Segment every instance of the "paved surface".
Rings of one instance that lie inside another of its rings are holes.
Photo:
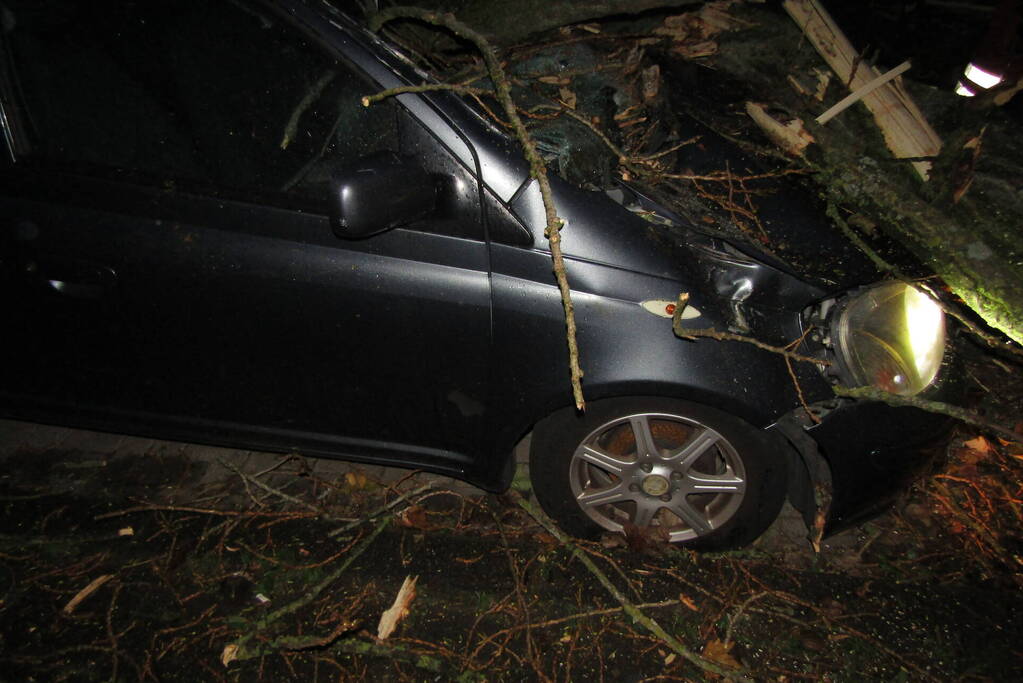
[[[61,454],[74,454],[76,458],[91,457],[105,461],[126,457],[175,456],[204,466],[203,483],[209,483],[237,476],[224,463],[228,464],[247,474],[253,475],[274,468],[292,456],[284,454],[227,448],[70,428],[26,422],[0,419],[0,459],[18,452],[50,453],[57,457]],[[329,481],[343,480],[349,473],[358,473],[379,484],[392,483],[408,476],[412,471],[407,469],[359,464],[324,458],[303,457],[305,470]],[[486,495],[484,491],[464,482],[440,475],[420,474],[419,478],[466,495]],[[528,445],[524,441],[515,452],[520,461],[528,455]]]
[[[19,453],[33,453],[67,459],[69,467],[80,467],[83,462],[101,466],[113,461],[130,462],[133,471],[145,470],[134,458],[154,458],[154,463],[170,459],[195,464],[202,474],[187,483],[188,490],[163,490],[167,501],[180,503],[217,485],[225,485],[238,476],[225,463],[248,475],[262,474],[272,470],[273,475],[262,479],[277,488],[286,488],[298,482],[297,472],[308,473],[327,481],[342,482],[350,473],[365,476],[367,481],[382,485],[392,484],[409,476],[412,471],[400,468],[368,465],[323,458],[302,457],[298,461],[285,454],[226,448],[0,419],[0,460]],[[779,518],[756,544],[761,550],[778,555],[780,560],[801,566],[813,561],[806,539],[806,529],[798,513],[787,502]],[[467,496],[481,496],[487,493],[465,482],[440,475],[419,473],[416,478],[419,484],[430,482],[438,488],[450,489]],[[841,552],[860,543],[853,530],[827,539],[822,546],[825,553]],[[528,468],[528,436],[515,450],[519,468]]]

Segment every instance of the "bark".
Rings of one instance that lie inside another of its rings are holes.
[[[910,162],[893,159],[862,103],[854,106],[823,127],[813,119],[845,94],[834,78],[823,103],[788,86],[788,76],[813,83],[813,70],[828,68],[792,22],[780,15],[753,9],[744,17],[756,23],[755,28],[723,37],[714,65],[759,93],[769,93],[769,104],[802,121],[817,143],[807,149],[805,160],[829,199],[850,213],[865,216],[908,248],[952,288],[984,321],[1017,342],[1023,343],[1023,256],[1018,227],[1023,213],[1023,196],[1004,180],[1022,173],[1012,124],[998,108],[978,109],[976,104],[948,93],[919,87],[914,90],[933,118],[942,120],[943,151],[934,164],[930,182],[923,182],[912,172]],[[957,203],[952,198],[963,187],[963,160],[973,154],[966,143],[984,132],[977,165],[967,167],[971,186]]]

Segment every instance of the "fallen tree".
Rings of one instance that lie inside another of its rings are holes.
[[[663,0],[545,3],[543,11],[536,11],[528,1],[509,3],[486,0],[458,0],[446,3],[421,3],[453,11],[500,45],[520,44],[527,35],[537,44],[546,32],[562,27],[553,41],[585,40],[587,31],[609,40],[628,36],[640,54],[634,72],[637,80],[647,77],[649,66],[680,60],[736,84],[736,104],[747,99],[778,121],[779,127],[802,135],[806,148],[790,163],[809,171],[835,215],[866,234],[878,229],[898,240],[932,271],[987,324],[1016,342],[1023,341],[1023,253],[1017,234],[1023,211],[1023,197],[1006,178],[1023,171],[1012,125],[991,96],[968,99],[911,83],[912,71],[886,83],[912,105],[910,93],[922,99],[920,119],[932,118],[938,133],[919,133],[926,140],[929,134],[939,143],[916,154],[890,150],[891,136],[879,129],[865,106],[858,101],[823,124],[815,121],[818,115],[872,78],[859,53],[849,55],[853,73],[824,78],[830,69],[804,33],[807,12],[817,14],[821,8],[808,0],[792,0],[786,4],[796,21],[769,7],[734,1],[702,3],[683,16],[674,7],[697,3]],[[698,93],[672,97],[671,104],[685,107],[687,98],[702,121],[766,159],[775,154],[751,118],[737,119],[731,111],[717,117]],[[662,68],[653,78],[665,80],[661,90],[679,91],[689,84],[672,81],[671,68]],[[570,33],[568,25],[613,18]],[[678,174],[667,156],[656,172]],[[615,142],[618,131],[607,131],[607,121],[600,123],[608,141]],[[522,55],[512,51],[507,55],[512,63]],[[625,144],[622,156],[636,151]],[[650,152],[648,135],[643,152]],[[624,172],[636,179],[625,163]]]

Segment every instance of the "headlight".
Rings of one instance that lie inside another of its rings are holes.
[[[945,327],[943,310],[929,297],[915,288],[900,282],[888,282],[860,292],[838,307],[832,318],[832,341],[835,347],[839,372],[845,381],[857,386],[871,385],[895,394],[907,396],[921,392],[933,382],[940,368],[945,348]]]

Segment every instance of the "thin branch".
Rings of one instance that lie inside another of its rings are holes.
[[[244,482],[251,483],[270,494],[275,495],[287,501],[299,506],[307,509],[319,516],[329,520],[331,517],[320,508],[305,501],[266,484],[253,477],[246,474],[237,467],[221,458],[219,464],[239,476]]]
[[[545,164],[517,111],[505,73],[493,47],[485,37],[459,21],[452,14],[443,14],[413,7],[390,7],[376,14],[370,21],[371,30],[378,30],[385,23],[402,18],[420,20],[435,26],[446,28],[457,36],[473,43],[482,55],[490,77],[496,89],[496,98],[502,106],[515,134],[523,148],[525,157],[530,165],[531,174],[537,181],[545,209],[547,224],[545,232],[550,245],[554,272],[560,293],[566,319],[566,339],[569,350],[569,368],[574,399],[577,410],[584,411],[585,405],[581,384],[583,373],[579,363],[575,316],[562,252],[560,231],[564,224],[557,214]]]
[[[736,341],[750,344],[764,350],[783,356],[787,359],[827,366],[831,363],[825,359],[817,358],[796,353],[784,347],[770,345],[751,337],[728,332],[724,332],[709,328],[698,329],[683,327],[682,322],[682,314],[688,303],[689,297],[687,293],[681,293],[677,302],[672,323],[673,332],[680,338],[694,341],[702,336],[722,341]]]
[[[625,613],[659,639],[674,652],[703,670],[731,679],[748,680],[741,676],[740,671],[723,667],[703,657],[694,651],[689,649],[673,636],[668,633],[653,619],[644,613],[621,592],[583,551],[565,535],[530,502],[521,497],[517,492],[512,491],[510,494],[514,501],[547,531],[571,552],[573,556],[581,562],[622,607]]]
[[[282,140],[280,144],[280,149],[285,150],[293,139],[297,133],[298,125],[301,117],[304,113],[320,96],[324,89],[337,75],[337,71],[328,71],[322,75],[320,79],[312,86],[293,111],[286,125]]]
[[[444,91],[449,91],[464,95],[477,97],[487,95],[491,96],[495,95],[493,90],[456,84],[442,83],[436,83],[395,87],[362,97],[361,102],[365,108],[375,103],[394,96],[409,93],[418,93]]]
[[[386,517],[377,523],[373,530],[354,548],[339,567],[298,598],[268,614],[257,623],[259,631],[247,633],[225,647],[225,663],[236,660],[242,660],[263,654],[258,647],[247,646],[250,640],[274,622],[301,609],[316,599],[327,588],[336,581],[369,546],[390,522],[390,517]]]
[[[302,518],[315,516],[311,513],[299,513],[286,511],[282,512],[267,511],[231,510],[174,505],[167,505],[147,504],[121,510],[95,515],[93,520],[101,520],[141,512],[188,512],[207,515],[230,517],[261,517],[284,518]]]
[[[1010,441],[1023,444],[1023,436],[1005,427],[990,421],[979,414],[961,407],[941,402],[924,399],[914,396],[899,396],[874,387],[859,387],[851,388],[838,385],[833,388],[836,395],[866,400],[880,401],[896,407],[913,407],[933,413],[942,414],[983,429],[989,430]]]
[[[384,513],[389,511],[401,503],[406,501],[410,498],[433,488],[433,484],[427,484],[399,496],[394,500],[372,511],[363,517],[335,530],[330,531],[326,535],[330,538],[344,534]]]

